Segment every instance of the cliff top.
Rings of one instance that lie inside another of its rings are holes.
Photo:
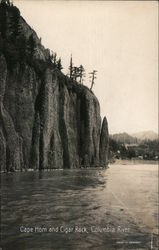
[[[55,72],[59,77],[63,78],[66,85],[70,88],[76,89],[76,92],[87,91],[91,94],[96,98],[93,93],[88,87],[78,83],[67,76],[65,76],[53,61],[52,56],[49,49],[45,49],[41,42],[41,38],[39,38],[35,31],[31,28],[20,14],[20,10],[9,1],[1,0],[0,5],[0,55],[3,54],[6,60],[8,69],[12,72],[18,63],[22,67],[25,63],[34,68],[35,72],[42,78],[46,70],[49,69]]]

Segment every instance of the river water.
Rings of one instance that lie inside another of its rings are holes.
[[[125,165],[119,164],[110,165],[108,169],[57,170],[46,172],[25,172],[19,173],[1,174],[2,198],[2,209],[1,213],[2,219],[1,225],[2,233],[2,249],[7,250],[81,250],[93,249],[95,250],[128,249],[157,249],[157,211],[158,171],[158,166],[153,164],[141,164],[135,165],[126,163]]]

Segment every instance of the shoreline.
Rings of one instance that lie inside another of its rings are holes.
[[[0,174],[4,174],[19,173],[19,172],[23,173],[28,172],[44,172],[59,171],[68,170],[66,171],[74,170],[72,171],[83,170],[103,170],[110,169],[108,168],[112,165],[145,165],[159,165],[159,161],[151,160],[144,160],[134,159],[130,160],[126,159],[116,159],[114,162],[110,162],[107,167],[89,167],[71,168],[60,168],[48,169],[44,169],[38,170],[40,169],[34,169],[30,168],[21,170],[8,171],[0,171]]]
[[[109,164],[107,167],[88,167],[72,168],[60,168],[48,169],[44,169],[38,170],[40,169],[35,169],[29,168],[25,170],[26,169],[21,170],[7,171],[9,172],[5,171],[0,171],[0,174],[4,174],[17,173],[22,172],[20,173],[31,172],[44,172],[59,171],[64,171],[62,170],[70,171],[85,170],[102,170],[106,169],[105,170],[109,168]]]

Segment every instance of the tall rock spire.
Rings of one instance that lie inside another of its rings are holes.
[[[109,142],[109,138],[108,125],[106,117],[104,117],[102,124],[100,139],[99,155],[100,161],[101,166],[105,166],[105,168],[108,164],[108,154]]]

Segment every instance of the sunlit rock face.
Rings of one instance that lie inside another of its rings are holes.
[[[41,44],[41,40],[20,15],[19,10],[15,7],[4,3],[0,5],[0,19],[1,24],[0,29],[0,159],[1,171],[11,171],[31,168],[38,169],[69,168],[78,168],[82,166],[92,167],[101,166],[107,166],[108,142],[108,126],[105,118],[101,129],[100,105],[94,94],[87,87],[77,83],[63,74],[60,70],[53,66],[50,60],[50,55],[49,50],[44,48]],[[15,25],[10,24],[15,20]]]

